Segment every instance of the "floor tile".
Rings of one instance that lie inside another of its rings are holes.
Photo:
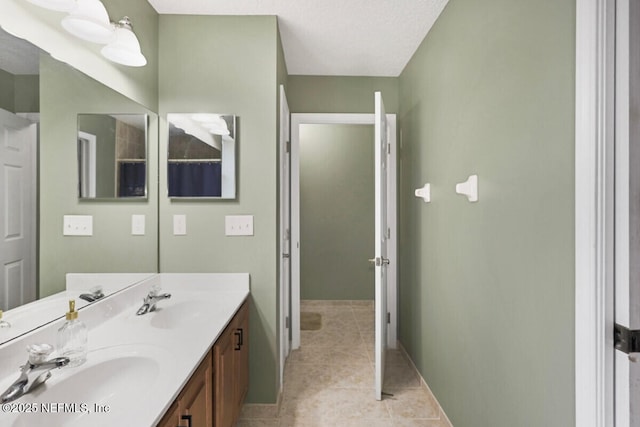
[[[384,390],[394,395],[381,401],[376,400],[374,394],[374,306],[372,301],[320,301],[306,300],[301,302],[301,307],[306,311],[319,312],[322,317],[322,328],[316,331],[301,331],[301,348],[292,352],[285,366],[283,394],[279,412],[274,418],[263,418],[251,410],[243,411],[238,427],[450,427],[432,394],[421,386],[420,377],[400,350],[388,350],[386,357]]]

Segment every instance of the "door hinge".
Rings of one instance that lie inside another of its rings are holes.
[[[288,329],[290,328],[290,320],[289,316],[286,316],[285,321],[285,328]]]
[[[627,354],[640,352],[640,330],[631,330],[625,327],[615,323],[614,328],[614,347],[619,350]]]
[[[387,154],[389,154],[390,156],[391,152],[391,145],[389,144],[387,144]]]
[[[391,322],[391,313],[389,312],[387,312],[387,324],[390,324]]]
[[[285,142],[285,151],[286,153],[290,153],[291,149],[291,141],[289,140]]]
[[[391,232],[390,228],[387,229],[386,238],[389,239],[391,238]]]

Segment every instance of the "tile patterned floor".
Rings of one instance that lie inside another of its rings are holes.
[[[317,331],[301,331],[301,349],[292,352],[286,364],[283,395],[279,411],[244,410],[237,427],[435,427],[451,427],[435,399],[427,389],[421,386],[420,378],[399,350],[388,350],[384,391],[393,394],[380,401],[374,399],[374,322],[373,302],[361,301],[302,301],[301,310],[322,313],[322,328]]]

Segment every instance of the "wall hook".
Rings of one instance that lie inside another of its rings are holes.
[[[478,175],[470,175],[467,181],[460,183],[456,184],[456,193],[467,196],[469,202],[478,202]]]
[[[415,190],[415,196],[423,199],[425,203],[429,203],[431,200],[430,187],[430,183],[426,183],[423,187]]]

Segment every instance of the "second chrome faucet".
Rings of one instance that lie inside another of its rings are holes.
[[[165,293],[159,294],[157,289],[152,289],[147,296],[143,299],[143,305],[137,310],[136,314],[141,315],[145,314],[149,312],[155,311],[156,305],[160,300],[167,299],[171,298],[171,294]]]

